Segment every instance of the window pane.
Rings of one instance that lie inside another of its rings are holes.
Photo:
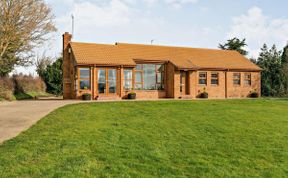
[[[99,69],[98,72],[98,92],[101,93],[105,93],[106,91],[106,70],[104,69]]]
[[[137,64],[136,66],[136,70],[142,70],[142,64]]]
[[[240,80],[233,80],[234,85],[240,85]]]
[[[199,84],[206,84],[206,79],[199,79]]]
[[[240,77],[240,73],[234,73],[233,76],[234,79],[239,79]]]
[[[100,82],[101,83],[106,82],[106,70],[104,69],[99,69],[98,72],[98,84]]]
[[[135,90],[142,90],[143,89],[142,84],[135,84]]]
[[[219,77],[218,73],[212,73],[211,76],[211,84],[214,85],[218,85],[219,84],[219,80],[218,75]]]
[[[212,73],[211,76],[213,78],[218,78],[218,73]]]
[[[157,83],[161,83],[162,81],[162,73],[157,73]]]
[[[163,79],[164,65],[160,64],[140,64],[136,66],[135,77],[135,89],[154,90],[163,90],[164,87],[163,82],[164,81]]]
[[[202,72],[200,73],[199,74],[199,79],[198,83],[202,85],[206,85],[207,84],[207,80],[206,76],[207,78],[206,72]]]
[[[132,88],[132,81],[130,80],[125,80],[124,84],[124,88],[127,90],[131,90]]]
[[[132,88],[132,70],[130,69],[125,69],[124,72],[124,89],[127,90],[131,90]]]
[[[80,89],[90,89],[90,80],[80,80]]]
[[[211,79],[211,84],[216,85],[218,85],[218,79]]]
[[[199,73],[199,78],[206,78],[206,73]]]
[[[236,85],[240,85],[241,83],[241,77],[240,73],[234,73],[233,76],[233,84]]]
[[[108,79],[109,89],[109,93],[116,93],[116,69],[109,69],[108,72]]]
[[[143,73],[144,79],[143,78],[144,82],[144,87],[142,87],[146,90],[155,90],[156,88],[156,78],[155,65],[151,64],[143,64],[143,68],[144,74]]]
[[[245,85],[251,85],[251,80],[245,80]]]
[[[125,69],[124,72],[124,79],[132,79],[132,70],[130,69]]]
[[[88,68],[80,68],[80,78],[90,78],[90,69]]]
[[[142,72],[136,72],[135,75],[135,82],[137,83],[141,83],[142,81]]]
[[[157,72],[161,72],[164,71],[164,65],[157,64],[156,67]]]
[[[250,87],[251,83],[251,74],[245,74],[245,82],[244,80],[245,84],[245,85],[249,85]]]

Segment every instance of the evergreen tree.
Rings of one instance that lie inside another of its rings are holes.
[[[219,46],[218,47],[223,50],[235,50],[239,52],[239,53],[243,55],[247,55],[248,53],[244,48],[246,45],[247,47],[246,40],[247,39],[243,39],[241,40],[235,37],[235,38],[227,40],[228,41],[224,44],[219,44]]]
[[[283,64],[288,63],[288,44],[284,47],[282,57],[282,62]]]
[[[286,96],[288,96],[288,43],[285,48],[284,46],[282,57],[282,71],[284,76],[283,80],[284,88]]]
[[[278,51],[275,45],[273,45],[270,51],[265,43],[261,49],[261,50],[260,54],[258,58],[257,63],[263,70],[261,74],[261,84],[262,95],[267,96],[282,96],[286,93],[285,92],[283,81],[283,77],[284,77],[282,68],[282,64],[281,51]]]
[[[57,95],[61,95],[62,93],[62,58],[58,58],[56,61],[51,64],[47,65],[47,67],[44,73],[44,81],[46,85],[47,89],[45,90],[49,93],[51,93]]]

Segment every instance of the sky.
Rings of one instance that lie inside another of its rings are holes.
[[[72,20],[71,16],[73,13],[74,19],[74,30],[73,41],[98,43],[113,44],[116,42],[121,42],[141,44],[151,44],[152,39],[154,45],[164,45],[181,46],[205,48],[217,48],[219,44],[234,37],[245,38],[248,45],[246,49],[250,52],[247,57],[257,57],[262,46],[265,42],[269,46],[276,44],[279,51],[288,43],[288,15],[287,10],[288,4],[288,0],[240,0],[236,1],[228,0],[45,0],[47,4],[51,7],[55,17],[55,24],[58,31],[52,34],[52,39],[44,43],[41,49],[36,49],[36,54],[41,55],[45,50],[45,54],[55,58],[61,56],[62,46],[62,34],[65,32],[72,32]],[[25,67],[18,67],[15,72],[19,72],[35,74],[35,66]]]

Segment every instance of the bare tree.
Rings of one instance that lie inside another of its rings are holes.
[[[38,75],[39,75],[42,80],[44,80],[44,77],[47,66],[51,64],[52,62],[52,58],[47,56],[46,55],[44,51],[42,54],[43,55],[38,55],[37,54],[35,63],[36,69],[36,71]]]
[[[29,63],[33,54],[32,52],[33,48],[38,47],[46,41],[50,32],[57,31],[53,22],[54,16],[51,11],[51,8],[47,6],[44,0],[0,0],[0,76],[4,76],[7,75],[14,69],[15,65],[24,65]]]

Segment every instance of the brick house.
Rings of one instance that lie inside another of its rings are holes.
[[[80,99],[83,93],[91,93],[93,99],[117,99],[126,98],[129,92],[135,92],[138,99],[173,98],[178,99],[182,98],[189,99],[197,98],[204,90],[209,93],[209,98],[246,98],[253,90],[260,94],[261,88],[261,83],[260,75],[261,69],[236,51],[231,51],[208,49],[148,45],[117,43],[113,45],[87,43],[71,42],[71,35],[66,32],[63,36],[63,93],[64,99]]]

